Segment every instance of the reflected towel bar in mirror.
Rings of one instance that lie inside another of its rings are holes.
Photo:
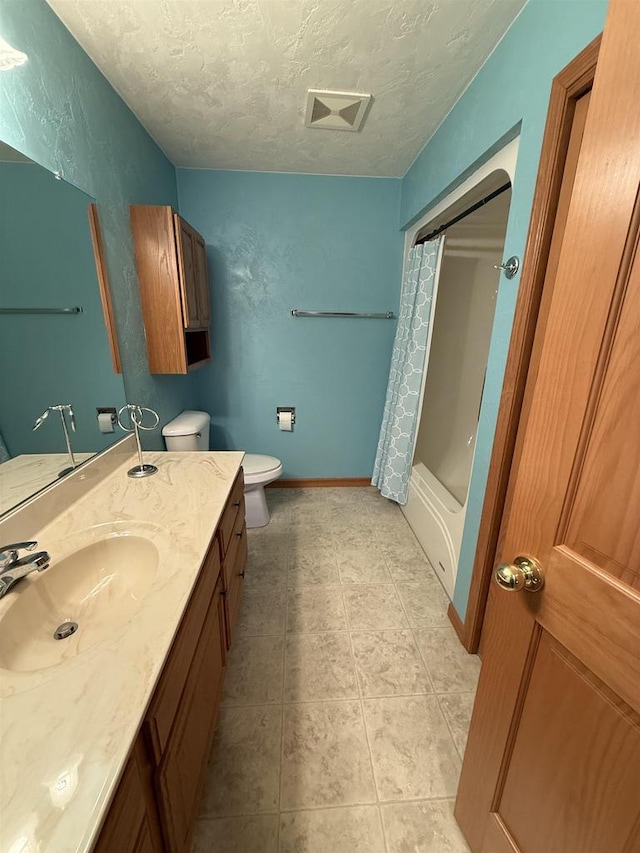
[[[81,308],[78,304],[72,308],[0,308],[0,314],[84,314],[84,308]]]
[[[394,312],[371,313],[353,312],[335,312],[313,311],[303,310],[294,308],[290,310],[293,317],[312,317],[335,318],[354,318],[377,319],[396,319]]]
[[[75,315],[83,313],[83,308],[79,306],[73,306],[75,307],[57,308],[0,308],[0,314],[6,315],[11,314],[15,315],[22,314],[68,314]]]

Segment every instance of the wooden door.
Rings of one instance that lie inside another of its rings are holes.
[[[193,239],[195,270],[195,282],[197,299],[199,324],[204,328],[209,326],[210,322],[210,305],[209,282],[207,269],[206,248],[204,240],[195,230],[193,233]]]
[[[537,559],[545,576],[541,590],[509,592],[493,584],[487,613],[482,670],[456,806],[456,815],[473,853],[636,853],[640,850],[640,429],[640,197],[640,4],[626,0],[611,1],[551,295],[538,328],[498,553],[506,564],[523,554]]]
[[[197,278],[196,259],[196,248],[194,242],[192,228],[178,214],[174,214],[175,229],[183,314],[184,328],[197,328],[201,325],[198,310]]]

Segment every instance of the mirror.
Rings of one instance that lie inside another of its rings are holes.
[[[72,404],[74,418],[63,412],[77,465],[124,436],[116,425],[114,433],[100,433],[97,417],[97,407],[121,407],[125,401],[123,377],[116,372],[118,361],[97,213],[93,199],[0,141],[0,368],[3,382],[0,410],[0,516],[64,474],[70,468],[60,411],[50,411],[35,432],[34,423],[51,405]]]

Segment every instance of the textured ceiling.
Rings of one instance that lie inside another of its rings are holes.
[[[51,6],[174,163],[179,166],[401,177],[524,5],[523,0],[259,0],[47,0]],[[304,127],[304,114],[307,88],[371,93],[374,99],[362,132],[350,134]]]

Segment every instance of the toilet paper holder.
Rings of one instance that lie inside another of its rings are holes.
[[[280,406],[276,408],[276,419],[279,426],[280,424],[280,415],[283,413],[291,413],[291,422],[292,426],[295,425],[296,419],[296,411],[295,407]]]
[[[99,428],[101,432],[114,432],[117,421],[117,411],[115,407],[97,407],[96,409]],[[108,424],[105,418],[101,418],[101,415],[108,415]]]

